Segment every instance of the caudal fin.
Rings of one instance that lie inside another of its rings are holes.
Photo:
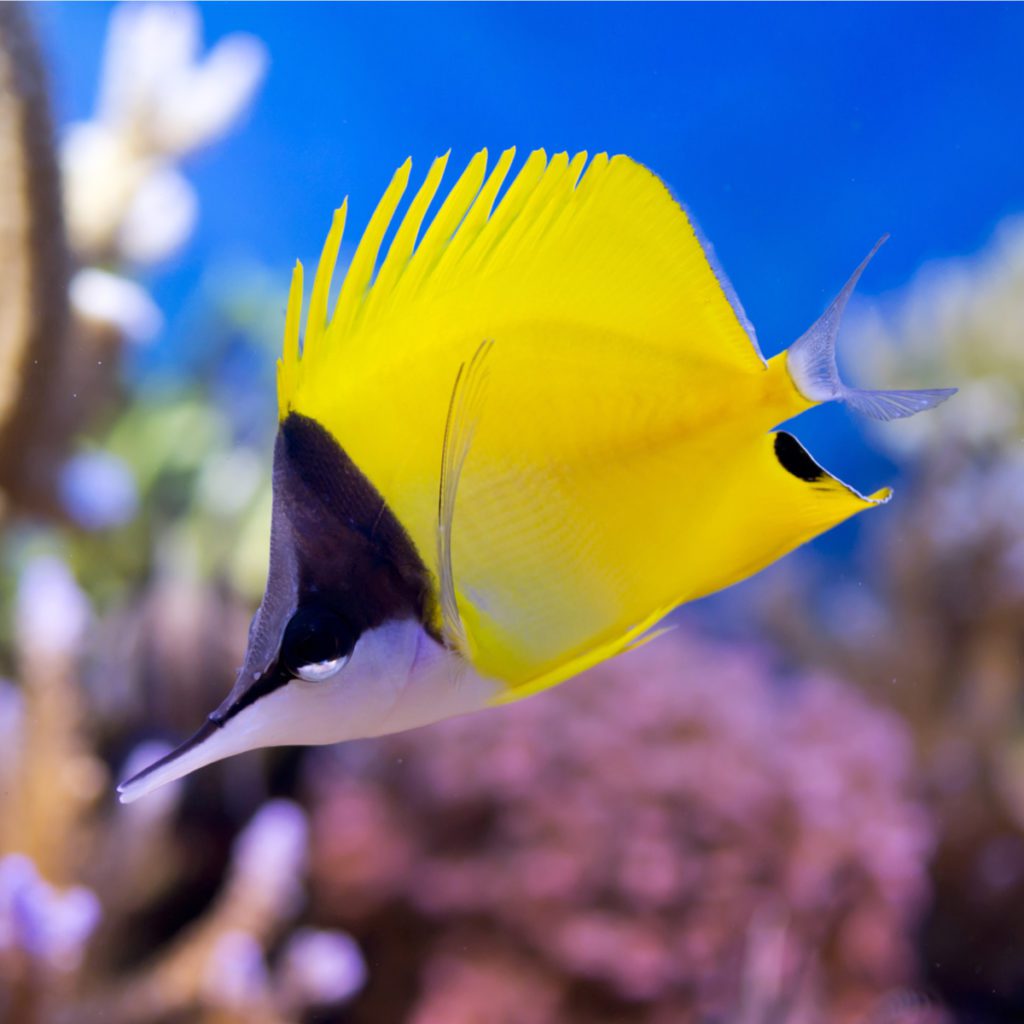
[[[878,241],[819,319],[787,351],[787,365],[794,384],[805,397],[814,402],[842,401],[857,411],[880,420],[903,418],[938,405],[956,393],[956,388],[909,390],[866,390],[848,386],[840,379],[836,357],[836,346],[841,317],[859,279],[870,261],[889,236],[885,235]]]

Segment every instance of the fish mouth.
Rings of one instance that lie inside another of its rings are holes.
[[[221,721],[211,715],[199,728],[169,754],[133,775],[118,786],[118,798],[122,804],[130,804],[149,793],[199,767],[200,752],[211,738],[219,732],[222,726]],[[210,763],[204,757],[203,764]]]
[[[193,735],[169,753],[133,776],[118,785],[117,792],[121,803],[128,804],[155,790],[227,755],[224,742],[217,742],[223,735],[223,721],[212,714]]]
[[[251,729],[247,727],[248,717],[240,714],[259,700],[275,692],[288,682],[289,675],[281,666],[275,665],[269,670],[260,674],[248,685],[244,685],[245,671],[241,671],[234,687],[220,706],[209,715],[201,727],[190,737],[169,753],[119,785],[117,791],[121,804],[131,803],[154,790],[217,761],[252,748],[253,744],[246,742]]]

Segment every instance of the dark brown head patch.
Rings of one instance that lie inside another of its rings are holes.
[[[278,664],[282,639],[289,622],[299,609],[323,608],[339,618],[353,637],[395,618],[414,618],[430,628],[436,600],[432,578],[414,544],[380,494],[332,436],[314,420],[293,412],[280,424],[274,454],[270,563],[265,595],[251,626],[245,663],[232,690],[214,716],[221,721],[287,682],[292,675]]]
[[[311,419],[292,412],[280,425],[274,460],[274,518],[282,517],[293,554],[299,603],[311,593],[328,602],[363,632],[391,618],[409,616],[425,620],[432,597],[431,577],[410,538],[376,489],[323,426]]]

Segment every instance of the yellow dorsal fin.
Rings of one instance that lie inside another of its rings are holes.
[[[288,396],[295,393],[298,385],[297,376],[299,368],[300,342],[300,324],[302,308],[303,268],[301,262],[297,261],[293,271],[287,309],[283,351],[282,356],[278,361],[278,400],[280,413],[283,419],[289,410]]]
[[[431,224],[427,227],[422,240],[413,254],[404,277],[403,287],[406,292],[416,291],[421,282],[430,272],[455,232],[482,185],[487,163],[487,150],[476,154],[449,193]]]
[[[398,229],[377,277],[369,302],[378,303],[388,296],[398,278],[406,268],[411,257],[422,222],[439,186],[447,164],[448,153],[435,159],[422,186],[412,202]]]
[[[450,261],[456,261],[462,258],[468,249],[473,246],[490,217],[497,194],[507,174],[514,156],[514,150],[510,149],[504,152],[483,185],[461,223],[457,232],[447,247],[444,258]]]
[[[378,205],[360,241],[347,273],[338,299],[330,329],[335,341],[342,339],[354,322],[365,300],[384,236],[407,186],[411,169],[411,158],[398,169]]]
[[[500,241],[509,227],[519,216],[525,204],[542,176],[547,165],[546,153],[542,150],[538,150],[531,153],[509,187],[502,201],[490,220],[489,234],[492,246]]]
[[[309,310],[307,316],[307,339],[318,339],[326,329],[328,298],[334,270],[343,236],[347,213],[347,198],[334,215],[331,228],[324,245],[314,280]]]
[[[348,269],[330,325],[325,322],[327,297],[340,243],[345,207],[336,215],[315,279],[302,352],[288,346],[282,361],[280,392],[283,409],[311,375],[344,373],[345,360],[353,354],[352,338],[382,332],[392,320],[411,318],[414,306],[425,306],[428,318],[440,314],[435,300],[445,298],[461,318],[467,307],[456,298],[461,291],[479,298],[478,274],[492,280],[508,274],[510,291],[500,298],[510,316],[533,318],[556,311],[561,315],[593,317],[615,327],[615,317],[604,315],[618,305],[620,321],[635,313],[598,284],[596,305],[585,287],[595,237],[627,235],[646,240],[644,249],[660,254],[663,267],[636,267],[656,276],[648,284],[658,300],[637,311],[655,324],[636,323],[636,329],[655,340],[669,328],[671,303],[699,304],[699,323],[708,357],[750,369],[763,369],[763,361],[731,307],[684,214],[655,175],[626,157],[598,154],[587,166],[587,154],[532,152],[496,204],[514,159],[514,149],[504,151],[488,176],[486,150],[475,155],[428,222],[427,211],[439,189],[448,158],[435,160],[399,226],[374,278],[383,239],[409,182],[410,161],[398,169],[372,217]],[[536,288],[550,281],[554,270],[576,284],[577,300],[570,289],[545,295]],[[302,361],[317,363],[307,374],[295,366]],[[567,257],[578,260],[576,271],[564,261]],[[290,302],[289,324],[297,321]],[[520,287],[524,277],[533,290]]]

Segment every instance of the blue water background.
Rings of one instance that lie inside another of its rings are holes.
[[[767,355],[785,347],[813,320],[876,238],[887,230],[893,237],[863,281],[862,294],[876,295],[900,288],[925,261],[977,251],[1001,218],[1024,210],[1024,77],[1021,73],[1024,5],[1008,4],[321,4],[204,4],[207,41],[234,30],[251,31],[267,42],[273,66],[249,121],[225,142],[189,161],[187,169],[201,196],[201,223],[189,247],[153,279],[154,293],[172,323],[211,265],[254,258],[274,268],[283,286],[295,257],[314,262],[334,207],[351,194],[350,239],[362,227],[394,168],[409,155],[422,173],[432,157],[451,147],[456,168],[481,146],[626,152],[656,170],[694,212],[741,297]],[[59,123],[88,116],[93,107],[108,5],[59,3],[32,8],[51,63]],[[889,481],[895,472],[843,410],[826,407],[802,419],[799,435],[828,467],[866,490]],[[151,359],[172,365],[185,340],[171,329]]]

